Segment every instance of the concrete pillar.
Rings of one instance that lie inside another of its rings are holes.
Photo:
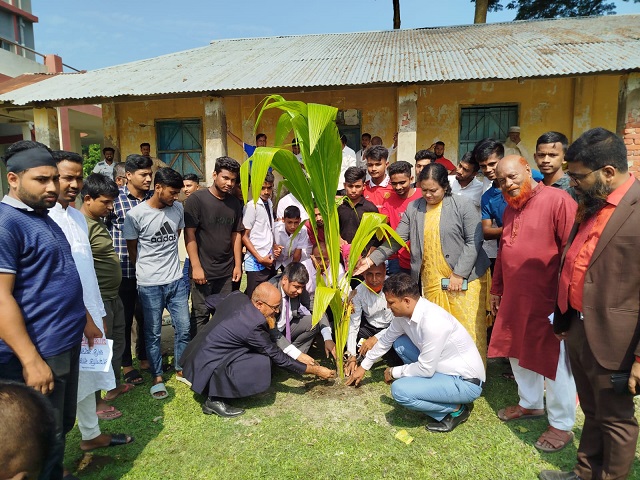
[[[68,107],[56,107],[57,114],[58,130],[58,135],[60,140],[61,150],[70,151],[76,151],[72,149],[71,128],[69,122],[69,111]]]
[[[58,73],[63,72],[63,65],[62,58],[57,55],[53,54],[49,54],[44,56],[44,63],[47,68],[47,73]]]
[[[120,144],[119,127],[117,111],[117,105],[113,103],[102,104],[102,112],[103,132],[104,138],[103,147],[110,147],[115,149],[115,161],[123,162],[127,158],[122,156],[120,149]]]
[[[640,73],[631,73],[622,77],[620,82],[618,108],[617,132],[623,139],[627,149],[628,155],[627,157],[630,170],[634,173],[636,177],[640,178]]]
[[[398,129],[398,142],[396,160],[413,161],[417,148],[417,111],[418,89],[414,86],[402,86],[397,89],[397,95],[398,103],[397,107]]]
[[[573,141],[586,131],[592,128],[592,116],[594,103],[595,87],[596,77],[578,77],[574,79],[574,89],[573,120],[571,136],[568,140]]]
[[[35,128],[35,133],[36,141],[43,143],[53,150],[60,150],[60,141],[58,129],[58,124],[56,110],[51,108],[34,108],[33,113]]]
[[[225,106],[223,97],[206,97],[204,105],[204,132],[205,142],[204,157],[205,163],[204,180],[208,185],[215,166],[215,162],[218,157],[227,155],[227,132]]]
[[[29,122],[28,122],[21,124],[23,140],[32,140],[32,127],[33,123]]]

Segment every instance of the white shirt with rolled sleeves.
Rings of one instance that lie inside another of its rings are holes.
[[[382,292],[376,293],[369,288],[365,283],[362,283],[355,288],[356,293],[352,300],[353,308],[353,312],[350,317],[349,331],[347,343],[347,351],[352,355],[356,355],[356,349],[357,337],[360,326],[363,312],[368,323],[374,327],[386,329],[394,318],[393,314],[387,306],[386,297]],[[386,331],[384,330],[375,335],[377,339]]]
[[[441,307],[421,297],[417,303],[411,318],[395,317],[386,331],[378,340],[375,346],[367,354],[361,365],[365,370],[369,370],[376,360],[389,350],[397,338],[405,333],[420,352],[417,362],[391,368],[392,378],[413,377],[431,377],[436,373],[465,378],[477,378],[484,382],[486,377],[482,359],[472,338],[463,326],[454,317]]]

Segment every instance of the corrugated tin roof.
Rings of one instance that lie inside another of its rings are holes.
[[[21,88],[25,86],[34,84],[47,79],[54,75],[59,75],[56,73],[52,74],[42,73],[36,74],[24,74],[14,78],[9,79],[0,83],[0,94],[5,93]]]
[[[238,94],[244,91],[277,91],[292,88],[320,88],[367,85],[419,83],[560,76],[636,70],[640,68],[640,15],[579,18],[358,33],[288,36],[214,41],[207,46],[154,58],[82,73],[60,75],[0,96],[0,100],[18,105],[85,99],[90,103],[130,97],[202,93],[223,94]]]

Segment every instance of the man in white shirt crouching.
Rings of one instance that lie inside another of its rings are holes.
[[[420,297],[420,289],[408,274],[400,273],[391,276],[385,280],[383,289],[388,305],[395,317],[387,329],[348,380],[347,385],[359,385],[365,374],[379,358],[393,346],[406,365],[388,368],[384,372],[385,383],[392,384],[391,391],[392,396],[401,406],[424,413],[433,419],[426,426],[427,430],[434,432],[449,432],[468,419],[472,408],[472,402],[480,396],[486,378],[482,359],[472,339],[463,326],[450,314],[440,307]]]

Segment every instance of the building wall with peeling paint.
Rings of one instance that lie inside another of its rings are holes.
[[[172,119],[203,118],[204,110],[204,101],[201,97],[192,99],[178,99],[141,102],[120,103],[115,105],[115,114],[118,136],[117,144],[121,160],[124,161],[127,155],[134,153],[140,154],[139,145],[144,142],[150,143],[152,155],[155,156],[157,151],[157,140],[155,126],[155,120]],[[108,116],[104,115],[103,123],[107,126]],[[111,125],[109,129],[105,128],[105,137],[108,130],[113,130]]]
[[[552,130],[564,133],[571,141],[588,129],[599,126],[615,131],[618,102],[619,75],[602,75],[589,77],[544,79],[533,79],[492,82],[469,82],[418,87],[418,115],[417,150],[427,148],[436,141],[443,141],[446,145],[445,156],[455,163],[458,159],[458,139],[460,131],[460,109],[464,107],[515,104],[519,105],[519,121],[522,141],[526,150],[533,154],[537,138],[543,133]]]
[[[620,75],[600,75],[571,78],[541,79],[526,79],[522,81],[471,82],[419,86],[366,88],[289,93],[282,95],[287,99],[333,105],[341,110],[355,109],[361,111],[361,131],[380,136],[388,147],[395,132],[408,126],[417,125],[416,135],[403,137],[416,139],[416,150],[426,148],[438,140],[445,142],[447,158],[457,162],[460,109],[469,106],[512,104],[519,104],[519,122],[522,129],[521,137],[527,150],[533,154],[537,137],[546,131],[555,130],[565,133],[571,141],[588,129],[598,125],[616,132]],[[130,153],[139,153],[139,143],[150,142],[152,155],[157,153],[155,121],[160,119],[199,118],[203,121],[203,135],[205,135],[205,98],[193,98],[110,104],[104,104],[105,144],[115,146],[122,160]],[[228,129],[248,143],[254,143],[253,127],[264,95],[244,95],[224,97],[224,110]],[[272,110],[264,115],[258,130],[267,134],[271,145],[280,111]],[[244,162],[245,155],[241,148],[228,138],[227,143],[228,155]],[[416,98],[415,118],[406,118],[406,102]],[[404,160],[413,161],[412,155],[399,149]],[[206,174],[208,184],[211,174],[208,170]]]

